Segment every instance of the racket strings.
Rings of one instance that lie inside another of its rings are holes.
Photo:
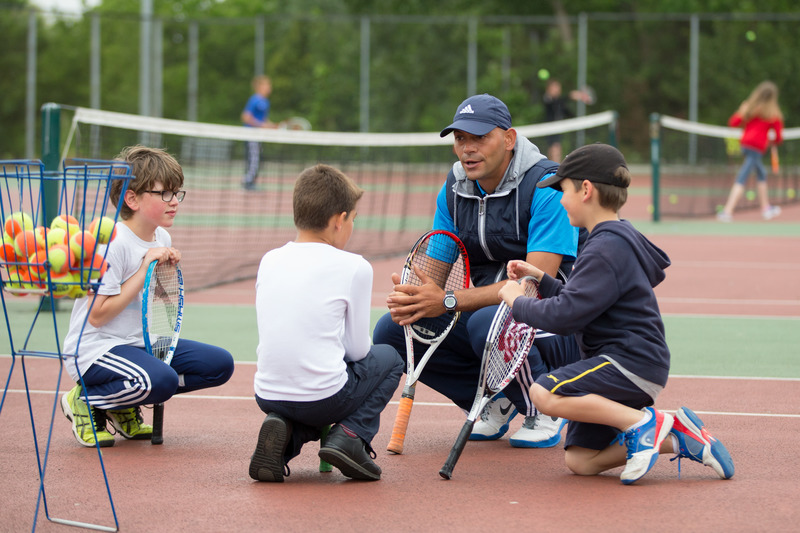
[[[466,258],[466,252],[461,244],[446,235],[440,234],[433,234],[421,243],[411,257],[410,264],[426,274],[438,285],[445,290],[459,290],[468,286],[468,274]],[[414,285],[422,285],[422,282],[416,274],[413,268],[410,268],[407,283]]]
[[[170,347],[176,325],[179,308],[180,286],[177,271],[174,267],[167,264],[158,264],[156,268],[155,283],[151,283],[148,298],[148,326],[153,353],[156,357],[164,358]]]

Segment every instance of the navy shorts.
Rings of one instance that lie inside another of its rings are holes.
[[[639,410],[653,404],[653,399],[644,391],[629,379],[605,357],[595,356],[553,370],[540,376],[535,382],[552,393],[562,396],[581,396],[595,394]],[[569,421],[564,447],[575,446],[597,450],[605,449],[619,435],[619,429],[610,426],[581,422]]]

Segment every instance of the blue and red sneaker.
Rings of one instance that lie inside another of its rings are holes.
[[[710,467],[723,479],[730,479],[734,474],[734,465],[729,453],[723,444],[707,431],[701,419],[689,408],[681,407],[676,413],[674,424],[671,430],[672,434],[676,436],[679,443],[678,455],[671,460],[679,459],[679,473],[680,471],[680,459],[684,457]]]
[[[626,466],[620,476],[622,484],[631,484],[643,477],[655,464],[658,458],[661,445],[663,441],[669,434],[674,420],[672,415],[648,407],[642,410],[648,413],[649,417],[644,423],[624,433],[624,442],[628,449]]]

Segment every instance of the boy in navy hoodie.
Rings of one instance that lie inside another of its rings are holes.
[[[539,280],[542,299],[524,297],[519,283],[508,281],[498,294],[513,310],[514,319],[560,335],[574,334],[583,359],[540,376],[530,390],[533,403],[542,413],[570,420],[565,445],[567,466],[576,474],[593,475],[624,465],[620,478],[624,484],[634,483],[650,470],[661,453],[673,453],[711,467],[725,480],[734,474],[734,465],[724,445],[708,433],[702,421],[689,408],[681,407],[674,416],[651,407],[668,380],[670,360],[663,324],[653,288],[665,278],[664,269],[670,265],[669,257],[617,214],[626,200],[631,177],[623,156],[615,147],[598,143],[578,148],[566,157],[555,175],[540,182],[537,187],[552,187],[564,192],[561,201],[573,226],[586,227],[590,234],[565,285],[530,264],[518,260],[509,262],[507,268],[510,281],[530,275]]]

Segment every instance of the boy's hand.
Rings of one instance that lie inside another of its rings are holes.
[[[147,251],[143,260],[143,266],[149,266],[154,261],[158,261],[159,263],[168,262],[172,264],[176,264],[180,261],[181,257],[180,251],[172,247],[159,247],[150,249]]]
[[[542,270],[522,260],[511,260],[507,265],[507,275],[510,280],[518,280],[528,276],[534,277],[537,281],[541,281],[544,273]]]
[[[524,287],[515,281],[509,280],[500,290],[498,294],[501,299],[511,308],[513,309],[514,301],[519,297],[524,295]]]

